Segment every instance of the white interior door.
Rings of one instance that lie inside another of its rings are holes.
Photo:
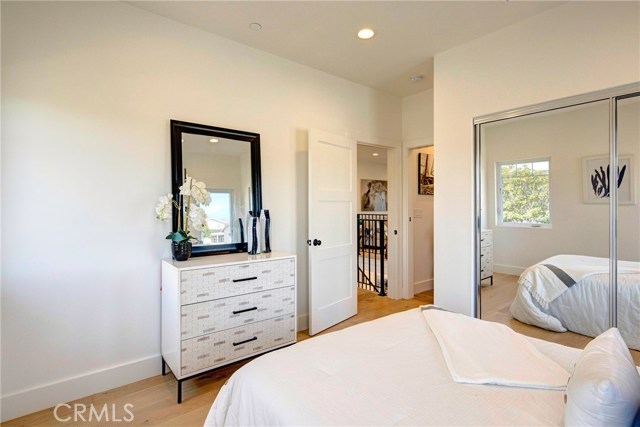
[[[319,131],[310,130],[308,143],[309,223],[309,333],[313,335],[352,316],[357,313],[356,244],[356,177],[357,159],[356,142],[348,138]]]

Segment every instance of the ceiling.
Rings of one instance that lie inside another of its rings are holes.
[[[133,1],[128,4],[203,30],[288,59],[348,80],[400,96],[407,96],[433,87],[433,59],[434,55],[542,12],[563,3],[554,1]],[[355,32],[366,26],[373,28],[377,33],[371,40],[359,40]],[[248,27],[252,23],[261,23],[261,31],[254,31]],[[423,75],[423,79],[417,83],[409,81],[412,75]]]
[[[379,163],[386,165],[387,161],[387,149],[385,148],[376,147],[359,144],[357,146],[357,159],[360,161],[365,161]],[[378,155],[374,156],[374,153]]]
[[[191,156],[223,156],[240,157],[250,152],[250,143],[245,141],[233,140],[220,137],[214,137],[219,142],[215,143],[211,142],[212,136],[186,133],[182,133],[182,147],[183,157],[188,158]]]

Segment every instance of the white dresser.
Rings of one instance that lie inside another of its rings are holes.
[[[480,277],[481,281],[485,279],[490,278],[491,282],[490,282],[493,286],[493,245],[492,230],[481,230],[480,247]]]
[[[253,255],[243,253],[193,258],[183,262],[162,260],[162,342],[163,376],[167,364],[178,381],[178,404],[182,399],[182,381],[226,364],[294,343],[296,339],[296,259],[294,255],[274,252],[269,254]]]

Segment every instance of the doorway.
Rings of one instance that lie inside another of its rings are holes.
[[[433,215],[435,184],[434,147],[432,145],[408,149],[406,153],[406,168],[407,172],[405,176],[407,192],[406,197],[408,212],[407,242],[408,251],[407,255],[408,263],[407,279],[408,287],[408,297],[412,297],[416,294],[424,292],[433,292],[434,286],[434,224]]]
[[[356,187],[359,193],[357,215],[354,219],[356,226],[358,243],[357,254],[357,280],[359,300],[370,298],[376,294],[381,297],[388,296],[389,276],[389,227],[388,214],[390,209],[389,202],[390,187],[389,182],[389,163],[388,148],[368,145],[358,143],[357,148],[357,178]]]

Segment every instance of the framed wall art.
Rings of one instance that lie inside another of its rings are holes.
[[[610,186],[616,184],[618,189],[618,204],[636,204],[635,172],[633,155],[622,155],[618,156],[618,168],[617,173],[613,174],[610,167],[608,154],[607,155],[583,157],[583,203],[605,204],[609,204]]]

